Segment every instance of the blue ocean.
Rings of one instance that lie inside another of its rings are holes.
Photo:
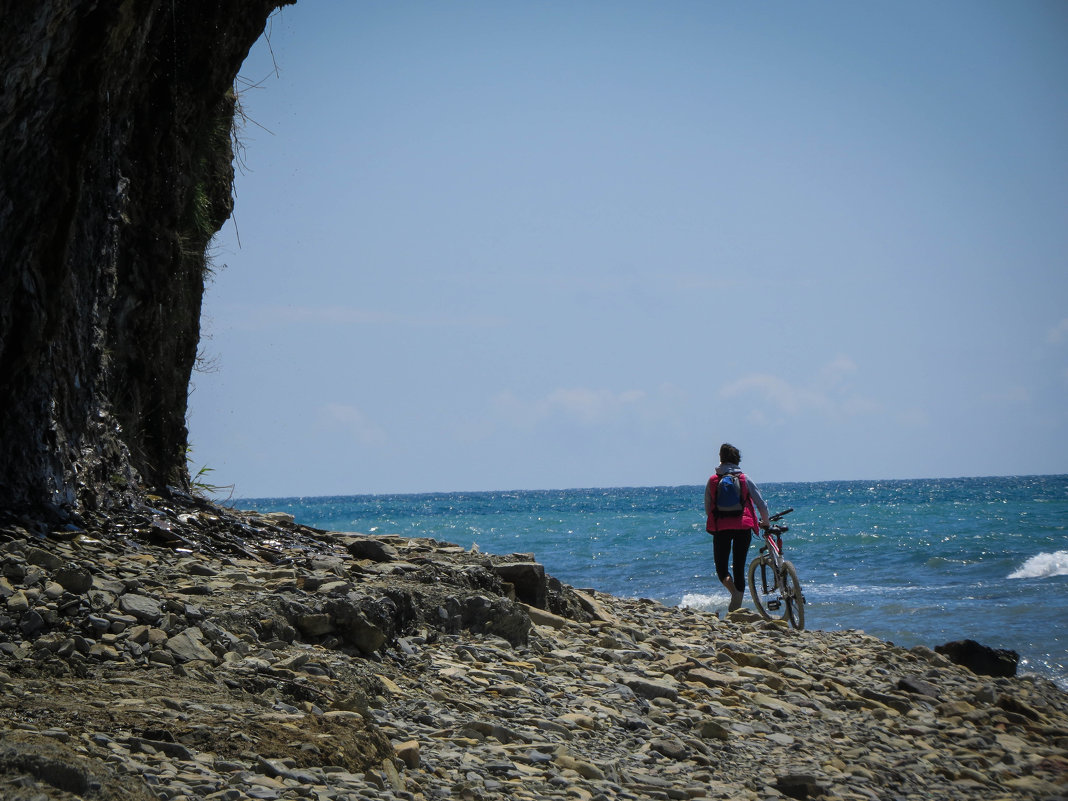
[[[1068,688],[1068,476],[1019,477],[759,484],[772,513],[792,507],[784,540],[786,557],[795,563],[807,601],[807,629],[858,629],[909,648],[967,638],[1020,653],[1020,672],[1041,674]],[[665,604],[721,612],[730,598],[714,576],[711,537],[704,532],[703,486],[662,487],[256,499],[234,499],[236,508],[292,513],[300,523],[323,529],[432,538],[498,554],[533,553],[551,575],[572,586],[593,588],[620,596],[652,598]]]

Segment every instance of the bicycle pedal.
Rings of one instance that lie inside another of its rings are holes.
[[[775,611],[779,610],[781,606],[781,602],[777,600],[773,601],[766,602],[767,609],[771,611]]]

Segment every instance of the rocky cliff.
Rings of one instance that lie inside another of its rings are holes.
[[[187,484],[185,416],[189,378],[196,356],[207,243],[231,213],[233,79],[272,10],[293,0],[190,0],[106,2],[102,0],[0,1],[0,143],[0,451],[0,508],[49,509],[62,515],[121,502],[142,488]]]

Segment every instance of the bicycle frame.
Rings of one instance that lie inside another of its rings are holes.
[[[763,591],[767,592],[781,589],[784,558],[782,554],[782,542],[781,531],[776,530],[780,527],[771,527],[763,531],[765,544],[759,549],[759,553],[769,555],[771,559],[770,565],[765,562],[760,563],[760,579]],[[777,611],[780,607],[780,601],[776,599],[768,602],[768,611]],[[768,579],[767,570],[770,566],[772,574],[770,585]],[[751,588],[752,593],[756,588]]]
[[[783,528],[777,526],[773,526],[763,531],[764,540],[766,544],[760,548],[760,552],[766,552],[770,554],[772,558],[776,572],[781,571],[784,560],[782,553],[782,534]]]
[[[779,583],[778,577],[783,569],[784,559],[782,552],[782,533],[789,529],[785,526],[772,525],[763,530],[762,534],[766,544],[760,548],[760,552],[770,554],[774,565],[774,571],[776,575],[776,587]],[[793,508],[791,507],[769,518],[769,522],[775,521],[792,512]]]

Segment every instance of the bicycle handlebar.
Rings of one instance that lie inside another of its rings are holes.
[[[770,525],[766,526],[762,526],[766,532],[780,534],[789,530],[788,526],[780,525]],[[791,507],[774,515],[769,517],[769,523],[780,519],[795,510]]]

